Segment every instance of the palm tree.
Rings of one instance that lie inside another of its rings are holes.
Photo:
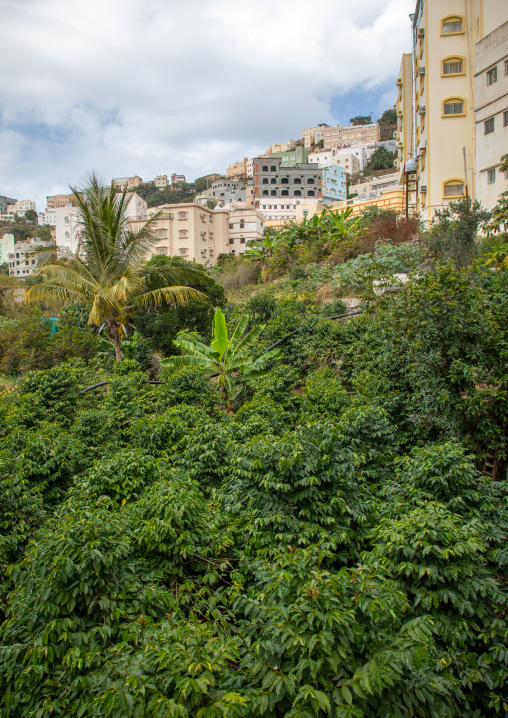
[[[117,362],[122,360],[121,341],[125,335],[128,316],[137,310],[165,302],[171,304],[184,303],[191,299],[206,300],[206,296],[197,290],[184,285],[188,282],[204,286],[212,281],[203,273],[188,266],[169,265],[162,267],[146,266],[145,260],[159,240],[154,231],[155,217],[151,218],[137,233],[130,230],[127,216],[128,194],[116,192],[114,186],[105,187],[93,173],[83,188],[70,187],[78,208],[79,238],[77,251],[59,250],[60,258],[55,261],[54,255],[39,253],[45,263],[33,273],[43,280],[31,286],[26,293],[26,301],[31,302],[42,300],[79,301],[86,305],[89,311],[88,325],[105,326],[114,345]]]

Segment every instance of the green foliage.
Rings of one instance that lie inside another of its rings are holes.
[[[359,115],[358,116],[352,117],[349,121],[351,125],[363,125],[370,124],[372,121],[372,116],[370,115],[365,116]]]
[[[490,218],[490,213],[482,207],[478,201],[473,202],[469,199],[463,198],[455,202],[451,202],[445,209],[436,211],[437,220],[433,220],[433,224],[425,237],[431,256],[439,260],[450,259],[459,267],[467,266],[477,255],[477,245],[478,231]]]
[[[276,300],[271,295],[264,293],[258,293],[250,297],[245,306],[245,310],[249,316],[251,323],[255,324],[261,322],[265,322],[269,320],[276,306]]]
[[[394,162],[397,156],[397,152],[391,152],[383,146],[379,146],[374,151],[368,161],[365,169],[378,170],[390,169],[394,166]]]

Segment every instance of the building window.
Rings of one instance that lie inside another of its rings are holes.
[[[234,226],[233,223],[229,223],[229,229],[233,229]],[[203,232],[202,234],[204,234]]]
[[[184,211],[180,211],[178,214],[178,218],[179,220],[183,220],[187,219],[187,215],[188,213]]]
[[[271,172],[275,172],[277,170],[276,166],[271,166],[270,169]]]
[[[301,196],[301,190],[295,190],[294,192],[294,196]]]
[[[179,252],[181,256],[182,255],[187,255],[188,253],[188,248],[180,248]]]
[[[503,118],[503,123],[504,127],[507,127],[508,125],[508,111],[504,111]]]
[[[271,178],[271,184],[277,184],[277,179],[275,178]]]
[[[157,230],[157,236],[160,238],[166,238],[167,236],[167,231],[164,229],[161,229]]]
[[[64,219],[64,224],[69,224],[70,220],[69,221],[69,216],[65,216]]]
[[[309,185],[313,185],[315,184],[315,180],[312,178],[308,178],[307,180],[307,184]]]
[[[281,184],[289,184],[289,179],[286,177],[285,177],[281,179]]]
[[[268,178],[263,178],[262,180],[262,184],[268,184]]]
[[[447,116],[456,115],[460,115],[464,114],[464,101],[460,99],[453,98],[444,101],[444,115]]]
[[[444,183],[443,196],[447,198],[452,197],[459,197],[464,195],[464,184],[462,180],[451,180]]]
[[[229,238],[229,244],[234,244],[234,240],[233,238]]]
[[[496,173],[495,169],[490,169],[487,174],[488,182],[489,185],[494,184],[495,184],[496,178]]]
[[[463,60],[460,58],[448,58],[443,61],[443,75],[463,74]]]
[[[281,195],[284,196],[289,196],[289,190],[285,189],[281,191]]]
[[[245,226],[244,219],[241,219],[240,222],[240,228],[244,228]]]
[[[268,172],[268,167],[267,165],[263,165],[262,167],[262,171],[264,172]]]
[[[268,196],[269,193],[268,190],[263,190],[263,196]]]
[[[245,237],[240,237],[240,243],[246,244],[245,243]]]
[[[301,184],[301,179],[299,178],[294,178],[294,184]]]
[[[164,247],[160,247],[155,250],[157,255],[167,255],[168,251],[168,249]]]
[[[188,231],[186,230],[179,230],[179,237],[183,238],[188,236]]]
[[[493,117],[486,120],[485,119],[484,126],[484,135],[486,135],[490,134],[494,132],[494,119]]]
[[[313,190],[308,190],[308,196],[315,196],[315,191]]]
[[[488,71],[487,72],[487,85],[489,86],[497,82],[497,67],[495,67]]]
[[[276,190],[271,190],[271,196],[276,196],[277,194]]]
[[[68,231],[66,231],[64,235],[65,239],[65,240],[69,240],[70,239],[70,235]]]
[[[442,35],[460,33],[462,32],[462,19],[458,17],[450,17],[442,21]]]

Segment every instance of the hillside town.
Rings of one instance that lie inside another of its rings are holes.
[[[242,256],[250,242],[260,240],[268,229],[280,229],[292,221],[301,222],[326,208],[337,210],[351,208],[354,216],[373,206],[395,211],[400,216],[415,216],[428,225],[439,211],[462,196],[473,199],[489,210],[495,206],[499,194],[508,188],[508,171],[501,171],[501,157],[508,149],[508,7],[501,13],[497,2],[482,3],[482,11],[474,27],[468,28],[456,0],[423,3],[419,0],[411,17],[412,51],[403,54],[396,83],[397,101],[377,122],[369,115],[354,117],[348,126],[320,124],[302,130],[300,138],[271,144],[262,155],[235,160],[220,173],[207,175],[189,184],[181,173],[161,174],[148,181],[137,175],[112,179],[114,187],[129,194],[127,213],[133,229],[139,229],[157,213],[156,230],[160,239],[155,254],[177,256],[212,267],[220,255]],[[79,236],[75,198],[71,194],[48,195],[44,211],[37,212],[35,201],[0,196],[0,263],[8,264],[10,274],[20,279],[30,276],[36,262],[27,257],[44,242],[76,252]],[[20,217],[32,219],[35,225],[51,230],[42,238],[32,229],[29,237],[11,235],[8,225]]]

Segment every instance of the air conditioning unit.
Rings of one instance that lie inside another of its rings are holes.
[[[418,73],[420,76],[424,76],[425,74],[425,67],[421,67],[418,69]]]
[[[425,30],[424,28],[420,28],[418,31],[418,38],[424,38],[425,36]]]
[[[403,114],[402,110],[398,110],[397,113],[397,117],[402,118],[403,116]]]
[[[419,108],[418,110],[421,115],[425,114],[426,110],[426,107],[424,106],[419,106]]]
[[[402,86],[403,82],[401,78],[398,78],[397,80],[397,84],[398,86]]]
[[[423,185],[421,185],[420,188],[421,193],[426,193],[427,191],[427,186]]]

